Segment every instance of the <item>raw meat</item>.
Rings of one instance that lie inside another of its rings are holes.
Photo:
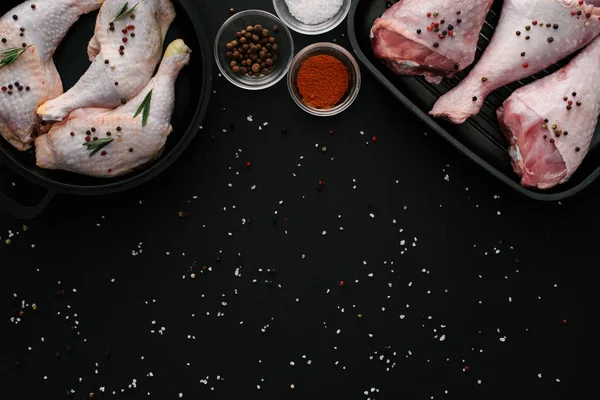
[[[547,189],[567,181],[579,167],[588,151],[600,114],[600,69],[598,65],[600,58],[600,38],[597,38],[564,68],[553,74],[515,91],[498,111],[499,121],[510,143],[510,152],[515,172],[521,176],[523,185],[543,189]]]
[[[169,45],[156,75],[138,95],[127,104],[113,110],[90,108],[79,109],[70,114],[65,121],[54,124],[49,133],[38,137],[35,142],[37,163],[39,167],[49,169],[60,169],[97,177],[113,177],[125,174],[159,157],[163,150],[167,139],[173,128],[170,123],[175,101],[174,89],[176,80],[180,72],[189,61],[191,51],[180,38]],[[134,118],[136,113],[151,91],[147,124],[143,126],[144,111]],[[95,147],[94,142],[105,146]],[[97,147],[97,152],[92,154]]]
[[[462,123],[468,118],[479,112],[487,96],[496,89],[505,85],[536,73],[584,47],[600,33],[600,9],[591,4],[578,0],[505,0],[500,20],[490,44],[481,58],[468,76],[455,88],[440,98],[429,113],[438,117],[446,117],[455,123]]]
[[[40,104],[63,93],[62,82],[52,59],[54,51],[69,29],[81,15],[99,9],[103,0],[36,0],[25,2],[10,11],[0,18],[0,52],[5,52],[10,49],[23,49],[23,44],[28,47],[13,63],[0,68],[0,134],[14,147],[23,151],[29,149],[40,124],[36,111]],[[6,52],[0,55],[0,61],[5,60]]]
[[[136,96],[146,85],[151,78],[162,55],[164,38],[175,16],[174,7],[170,0],[147,0],[136,3],[129,1],[128,6],[136,8],[131,15],[114,22],[114,27],[110,25],[117,14],[125,4],[125,0],[106,0],[99,13],[94,36],[89,43],[88,52],[92,65],[77,84],[63,95],[42,105],[37,111],[44,121],[60,121],[75,109],[89,107],[114,108]]]
[[[479,35],[493,0],[459,0],[455,1],[439,0],[401,0],[388,9],[374,24],[371,30],[371,41],[375,56],[383,61],[395,73],[403,75],[423,75],[429,82],[440,83],[444,77],[450,78],[473,63],[476,52]]]

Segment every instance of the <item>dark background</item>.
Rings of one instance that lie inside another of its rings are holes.
[[[584,358],[593,343],[584,327],[591,327],[592,278],[597,244],[595,206],[600,197],[600,183],[564,203],[539,204],[510,191],[428,130],[367,74],[358,101],[342,115],[322,120],[303,113],[290,99],[284,82],[259,94],[238,90],[216,74],[209,113],[194,143],[173,167],[153,181],[127,193],[98,197],[58,196],[41,217],[27,224],[0,213],[0,263],[3,273],[0,288],[3,347],[0,353],[2,399],[62,399],[70,389],[74,398],[117,398],[192,399],[296,399],[319,398],[369,399],[502,399],[507,398],[572,399],[583,387]],[[211,40],[232,7],[273,10],[270,0],[196,1]],[[349,48],[345,24],[320,38],[294,35],[298,49],[316,41],[334,41]],[[28,184],[1,170],[2,190],[24,195],[30,191]],[[319,180],[325,181],[324,191],[316,191]],[[11,245],[4,244],[12,231]],[[20,310],[25,313],[15,325]]]

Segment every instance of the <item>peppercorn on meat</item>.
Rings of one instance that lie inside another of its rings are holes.
[[[164,39],[171,24],[175,17],[175,10],[170,0],[141,0],[137,1],[113,0],[105,0],[98,16],[94,35],[88,46],[88,54],[92,63],[88,70],[75,86],[61,96],[42,105],[37,111],[44,121],[61,121],[76,109],[87,107],[115,108],[127,102],[139,93],[151,79],[162,54]]]
[[[52,59],[54,51],[69,29],[81,15],[99,9],[103,0],[31,0],[23,3],[10,11],[0,18],[0,134],[16,148],[23,151],[30,148],[40,124],[36,111],[40,104],[59,95],[63,92],[62,82]]]
[[[493,37],[481,58],[467,77],[455,88],[437,100],[430,114],[439,117],[445,117],[455,123],[462,123],[468,118],[480,112],[487,96],[496,89],[534,74],[548,67],[584,47],[600,34],[600,7],[595,6],[600,1],[564,0],[504,0],[501,16]]]
[[[169,45],[156,75],[138,95],[125,105],[114,110],[87,108],[76,110],[64,121],[54,124],[49,133],[40,136],[35,140],[37,164],[40,168],[53,169],[60,169],[90,176],[108,178],[125,174],[159,157],[172,130],[170,123],[175,101],[174,89],[176,80],[181,70],[189,62],[191,50],[179,39]]]
[[[596,39],[564,68],[549,76],[517,90],[507,99],[498,111],[499,120],[510,144],[509,152],[515,172],[521,177],[524,186],[546,189],[568,181],[581,164],[588,151],[600,114],[600,88],[597,83],[600,79],[600,70],[597,65],[600,58],[600,37]]]
[[[479,35],[493,0],[403,0],[396,3],[374,22],[371,32],[372,46],[375,56],[382,60],[391,70],[400,75],[423,75],[429,82],[440,83],[443,78],[451,78],[458,72],[471,65],[475,57]]]

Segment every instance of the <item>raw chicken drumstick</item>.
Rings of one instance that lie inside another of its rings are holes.
[[[521,176],[523,185],[543,189],[547,189],[567,181],[581,164],[588,151],[600,114],[600,70],[598,66],[600,59],[600,38],[597,38],[565,67],[552,75],[519,89],[512,94],[498,111],[498,118],[510,144],[510,154],[515,172]]]
[[[473,63],[476,52],[479,35],[493,0],[401,0],[386,11],[374,24],[371,30],[371,41],[375,56],[385,62],[393,72],[403,75],[424,75],[428,82],[440,83],[444,77],[450,78]]]
[[[139,0],[139,2],[122,0],[106,0],[98,15],[94,36],[89,43],[88,52],[92,64],[77,84],[63,95],[44,104],[37,111],[44,121],[61,121],[78,108],[91,107],[114,108],[136,96],[145,86],[151,78],[162,54],[164,40],[170,25],[175,17],[174,7],[170,0]],[[121,13],[121,18],[116,17]]]
[[[159,157],[163,150],[167,139],[173,128],[170,123],[175,101],[174,89],[176,80],[180,72],[189,61],[191,50],[179,38],[169,45],[156,75],[140,93],[127,104],[114,110],[98,109],[80,109],[75,111],[64,121],[54,125],[48,134],[41,135],[35,140],[37,164],[40,168],[66,170],[81,174],[98,177],[115,177],[129,172]]]
[[[478,113],[483,105],[486,97],[495,89],[529,76],[542,70],[582,48],[594,39],[600,32],[600,8],[580,0],[504,0],[501,17],[495,33],[489,45],[479,61],[467,77],[457,87],[438,99],[430,114],[439,117],[446,117],[455,123],[462,123],[468,118]]]
[[[81,15],[99,9],[103,0],[36,0],[25,2],[10,11],[0,18],[0,134],[14,147],[23,151],[29,149],[40,124],[36,111],[40,104],[63,93],[62,82],[52,59],[54,51],[69,29]]]

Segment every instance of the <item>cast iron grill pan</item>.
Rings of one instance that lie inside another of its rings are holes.
[[[507,151],[508,144],[498,125],[496,111],[507,97],[516,89],[554,72],[566,65],[570,58],[564,60],[530,77],[498,89],[487,98],[481,113],[461,125],[455,125],[449,122],[431,117],[428,113],[438,98],[459,84],[472,68],[460,72],[454,79],[444,79],[440,85],[431,84],[421,77],[409,77],[399,76],[389,71],[383,63],[374,57],[371,47],[369,35],[373,23],[386,9],[386,0],[355,0],[349,16],[349,35],[355,53],[364,66],[401,102],[439,134],[483,168],[515,190],[533,199],[547,201],[561,200],[572,196],[593,182],[600,174],[600,125],[596,130],[589,153],[581,166],[569,182],[547,191],[521,187],[519,178],[513,171]],[[498,22],[503,1],[496,0],[488,15],[480,36],[477,53],[474,65],[480,57],[494,34],[494,29]]]

